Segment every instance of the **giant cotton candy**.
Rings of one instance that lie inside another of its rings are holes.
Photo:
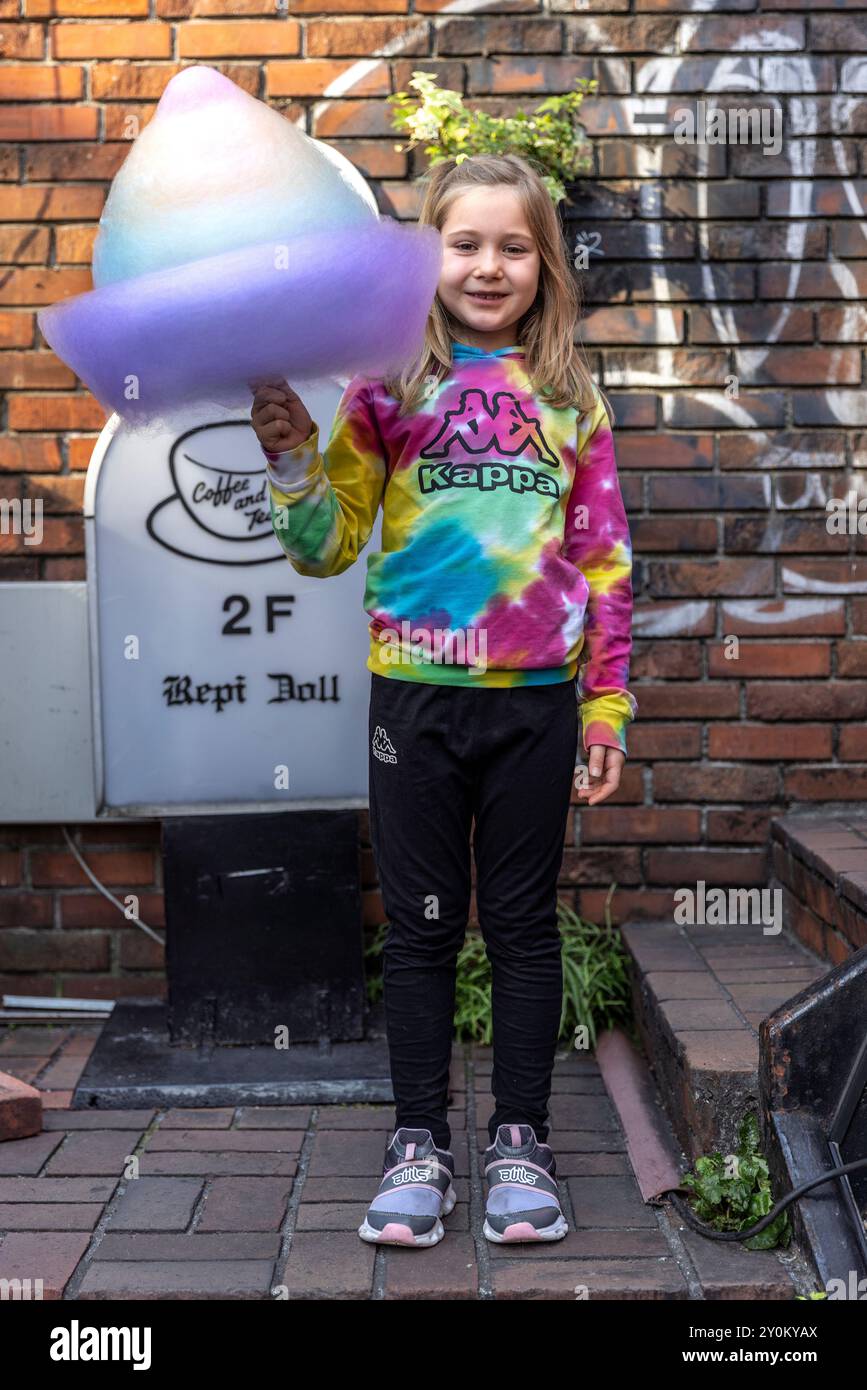
[[[40,311],[39,324],[49,345],[81,378],[100,402],[131,423],[145,423],[168,410],[206,400],[238,402],[257,377],[279,373],[293,383],[352,374],[382,375],[414,359],[422,346],[426,319],[437,285],[442,254],[438,232],[429,227],[407,227],[379,214],[370,189],[349,161],[209,67],[193,66],[169,81],[152,120],[137,139],[111,186],[92,254],[94,289]]]

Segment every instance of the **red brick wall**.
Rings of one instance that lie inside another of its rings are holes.
[[[36,308],[88,288],[91,246],[108,185],[126,153],[129,116],[147,120],[169,77],[190,61],[211,64],[349,156],[372,183],[384,213],[412,219],[421,196],[410,180],[424,162],[399,151],[384,98],[423,67],[494,114],[527,108],[582,76],[599,79],[598,97],[583,108],[596,168],[577,190],[570,232],[594,247],[584,281],[588,313],[583,329],[595,371],[618,412],[618,454],[637,556],[634,688],[639,704],[624,785],[616,801],[569,818],[561,895],[596,917],[611,879],[618,880],[617,916],[668,911],[674,887],[696,881],[744,886],[768,883],[768,820],[787,807],[867,798],[867,536],[828,534],[825,501],[867,487],[867,388],[864,383],[867,152],[866,19],[860,5],[722,0],[718,14],[691,14],[675,0],[509,0],[449,16],[435,0],[313,0],[282,6],[245,0],[0,0],[0,181],[0,386],[3,390],[0,493],[42,499],[46,525],[40,548],[0,534],[0,581],[84,577],[81,509],[84,475],[104,414],[40,339]],[[161,988],[160,964],[150,942],[92,890],[55,828],[0,828],[0,988],[118,995]],[[714,93],[718,105],[777,108],[783,113],[783,150],[770,156],[754,145],[684,145],[640,119],[643,112],[674,112]],[[116,825],[82,831],[88,861],[118,891],[141,892],[144,919],[160,925],[158,826]],[[380,915],[367,852],[368,920]],[[726,637],[741,641],[736,659],[725,656]],[[328,94],[348,74],[347,91]]]

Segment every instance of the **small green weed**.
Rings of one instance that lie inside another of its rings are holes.
[[[767,1163],[759,1149],[759,1129],[756,1114],[747,1114],[738,1129],[738,1145],[734,1153],[724,1156],[718,1151],[697,1159],[694,1166],[695,1171],[683,1177],[682,1184],[692,1190],[691,1206],[696,1216],[703,1222],[720,1231],[736,1231],[748,1228],[768,1214],[774,1204]],[[764,1250],[789,1245],[792,1235],[788,1212],[784,1210],[760,1233],[743,1241],[747,1249]]]

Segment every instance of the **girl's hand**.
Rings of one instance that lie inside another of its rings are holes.
[[[604,745],[591,745],[589,749],[588,769],[590,781],[588,786],[578,788],[578,798],[585,798],[588,806],[603,801],[619,787],[622,769],[625,763],[625,754],[620,750]]]
[[[294,448],[308,439],[314,428],[312,420],[300,397],[282,377],[267,377],[248,383],[255,393],[251,413],[252,425],[261,445],[270,452],[281,452]]]

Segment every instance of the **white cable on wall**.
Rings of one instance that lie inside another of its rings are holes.
[[[161,945],[165,946],[165,940],[153,929],[143,922],[136,915],[130,915],[124,906],[100,881],[88,866],[64,825],[61,827],[69,848],[79,865],[93,884],[109,901],[113,903],[124,916],[127,921],[131,921]]]

